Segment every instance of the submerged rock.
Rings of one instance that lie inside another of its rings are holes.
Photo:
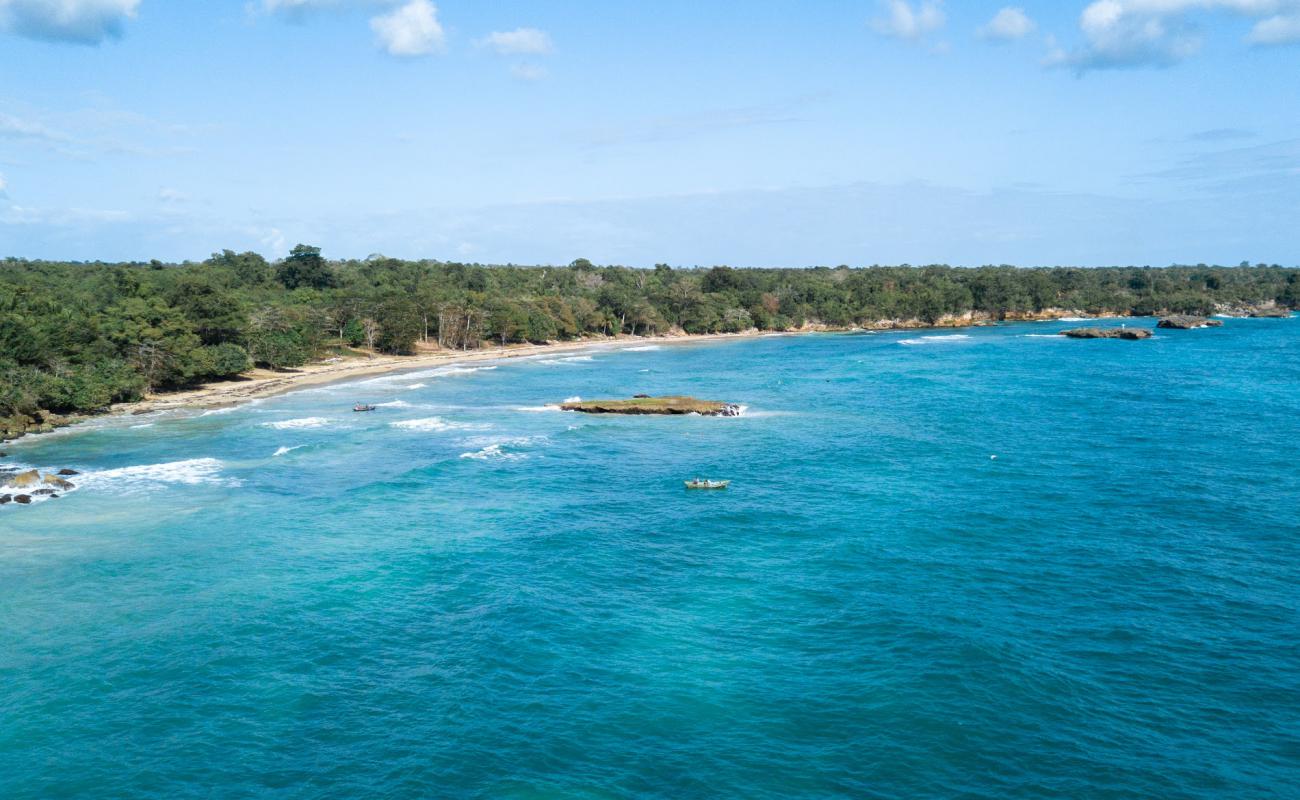
[[[34,490],[30,493],[33,496],[57,496],[55,489],[45,488]]]
[[[64,468],[59,470],[55,473],[60,476],[75,476],[81,474],[76,470],[68,468]]]
[[[683,396],[665,396],[663,397],[637,397],[627,400],[600,400],[567,402],[560,405],[561,410],[600,414],[648,415],[674,415],[697,414],[705,416],[739,416],[743,408],[736,404],[717,401],[704,400]]]
[[[1150,330],[1134,328],[1079,328],[1062,331],[1059,335],[1081,339],[1116,339],[1135,340],[1151,338],[1153,334]]]
[[[1193,315],[1172,315],[1160,319],[1157,324],[1157,328],[1172,329],[1191,329],[1223,326],[1221,321]]]

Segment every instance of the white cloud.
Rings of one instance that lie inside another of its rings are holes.
[[[1247,38],[1251,43],[1263,45],[1279,45],[1300,43],[1300,10],[1284,14],[1276,14],[1256,23]]]
[[[1059,58],[1048,59],[1056,64],[1072,66],[1079,70],[1170,65],[1183,61],[1199,51],[1202,42],[1193,23],[1193,16],[1198,13],[1223,12],[1258,20],[1247,37],[1250,42],[1263,45],[1285,44],[1300,42],[1300,0],[1094,0],[1082,12],[1079,23],[1084,42],[1082,47]]]
[[[141,0],[0,0],[0,29],[25,37],[41,40],[96,45],[108,38],[117,38],[121,36],[124,23],[136,15]]]
[[[547,55],[553,52],[554,46],[550,36],[544,31],[533,28],[518,28],[512,31],[492,32],[479,41],[480,46],[488,47],[503,55]]]
[[[1020,7],[1004,7],[986,24],[979,29],[977,33],[982,38],[989,41],[1006,42],[1022,39],[1036,29],[1036,24]]]
[[[0,196],[5,195],[7,188],[7,180],[4,175],[0,174]]]
[[[373,17],[369,23],[383,49],[393,56],[408,57],[426,55],[443,49],[445,42],[445,33],[437,18],[437,7],[428,0],[411,0],[387,13]]]
[[[168,187],[163,187],[158,194],[158,198],[161,203],[168,205],[175,205],[184,203],[189,199],[187,195],[176,189]]]
[[[871,20],[871,26],[878,34],[909,41],[914,41],[922,38],[926,35],[943,27],[946,21],[941,0],[922,0],[915,6],[906,0],[879,0],[880,14]]]

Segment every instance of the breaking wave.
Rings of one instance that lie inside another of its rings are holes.
[[[288,429],[306,429],[323,427],[330,424],[332,420],[321,417],[308,417],[295,419],[264,423],[261,426],[281,430]]]
[[[439,432],[453,430],[484,430],[490,428],[491,424],[481,423],[471,423],[449,422],[440,417],[425,418],[399,421],[390,423],[390,427],[400,429],[427,432]]]
[[[273,453],[273,457],[278,457],[306,446],[307,445],[299,445],[295,446],[284,446],[280,447]]]
[[[644,345],[640,346],[637,346],[625,348],[626,352],[639,352],[656,351],[661,349],[661,345]]]
[[[99,487],[107,485],[125,492],[147,491],[168,484],[195,485],[239,485],[237,480],[221,478],[222,462],[214,458],[198,458],[179,461],[132,466],[89,473],[82,476],[79,481],[82,485]]]
[[[970,335],[962,334],[953,334],[951,335],[943,335],[925,336],[900,340],[898,344],[913,346],[917,345],[938,344],[950,344],[963,342],[971,339]]]

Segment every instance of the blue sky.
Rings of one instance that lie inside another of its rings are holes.
[[[71,259],[200,259],[223,247],[280,256],[299,241],[317,244],[330,256],[388,255],[488,262],[563,263],[582,256],[599,263],[777,265],[908,263],[1126,264],[1300,262],[1300,0],[1057,0],[1015,3],[912,0],[732,3],[666,0],[657,3],[383,0],[0,0],[0,255]]]

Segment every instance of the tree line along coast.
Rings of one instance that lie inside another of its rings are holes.
[[[318,248],[299,244],[286,258],[272,262],[256,253],[225,250],[200,263],[91,263],[6,259],[0,266],[0,438],[10,438],[148,395],[236,377],[255,367],[282,371],[325,358],[470,350],[601,337],[972,325],[993,321],[1088,316],[1140,316],[1157,314],[1270,313],[1300,307],[1300,270],[1276,265],[1060,268],[922,266],[782,269],[597,266],[582,258],[566,266],[496,266],[373,256],[364,260],[327,260]]]

